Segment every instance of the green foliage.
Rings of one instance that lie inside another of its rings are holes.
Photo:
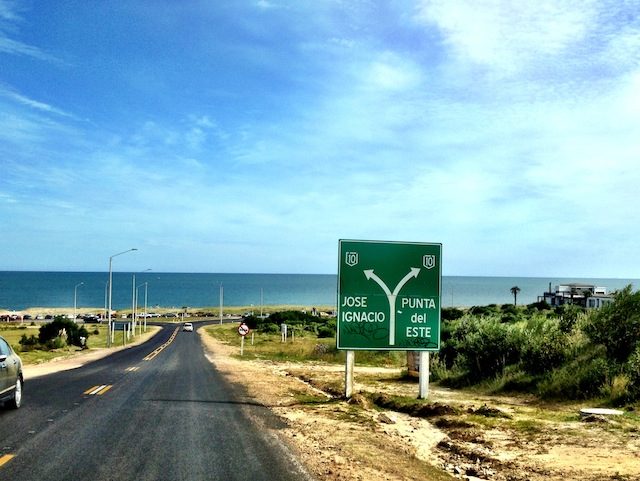
[[[619,363],[625,363],[640,344],[640,291],[633,292],[630,284],[614,295],[614,302],[607,304],[590,317],[590,322],[584,325],[584,329],[586,333],[594,343],[603,345],[606,350],[607,357]]]
[[[27,336],[27,335],[23,333],[19,341],[21,351],[31,351],[37,348],[38,344],[38,338],[34,335]]]
[[[496,314],[498,311],[497,307],[494,303],[494,305],[482,306],[474,306],[469,309],[469,314],[476,316],[490,316]]]
[[[602,394],[604,386],[608,385],[609,373],[609,365],[604,357],[596,356],[591,357],[579,357],[574,359],[555,370],[539,384],[539,395],[544,398],[563,399],[586,399],[595,397]]]
[[[311,314],[298,311],[288,311],[274,312],[270,316],[263,318],[252,316],[245,317],[244,321],[249,327],[262,333],[279,333],[282,323],[296,329],[296,335],[302,335],[306,332],[316,335],[322,338],[329,338],[335,336],[336,328],[336,319],[319,317]]]
[[[65,346],[64,336],[66,333],[66,344],[83,347],[80,337],[88,340],[89,334],[85,328],[79,325],[63,316],[56,316],[52,322],[44,324],[39,330],[38,341],[40,344],[52,349],[60,348]]]
[[[558,307],[557,313],[559,313],[560,322],[559,327],[562,332],[568,333],[572,331],[581,314],[584,313],[584,309],[578,305],[572,304],[566,304]]]
[[[542,318],[532,318],[527,324],[522,333],[521,362],[522,369],[529,374],[541,374],[549,372],[558,367],[566,360],[566,351],[568,344],[568,337],[566,333],[562,332],[557,322],[549,321]]]
[[[640,399],[640,346],[637,346],[633,353],[631,354],[625,367],[626,374],[629,382],[628,389],[629,387],[629,397],[632,399]]]
[[[456,320],[462,318],[465,312],[460,309],[452,307],[445,307],[441,309],[441,319],[444,321]]]
[[[527,310],[531,312],[535,310],[539,311],[543,311],[550,310],[550,307],[548,303],[543,300],[544,301],[540,301],[527,305]]]
[[[503,324],[495,317],[491,318],[479,319],[470,317],[465,319],[456,332],[454,337],[457,341],[456,346],[461,363],[467,372],[469,379],[476,381],[489,378],[501,373],[507,365],[513,363],[519,359],[519,350],[517,333],[511,326]]]
[[[272,313],[269,317],[269,322],[275,323],[279,325],[283,323],[290,325],[296,325],[305,324],[311,322],[317,321],[319,317],[301,311],[291,310],[289,311],[281,311]]]
[[[330,338],[335,336],[336,334],[336,330],[335,326],[332,327],[328,325],[324,326],[319,326],[317,334],[319,338]]]

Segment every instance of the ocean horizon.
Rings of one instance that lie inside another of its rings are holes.
[[[223,305],[229,307],[265,305],[335,306],[337,297],[337,274],[249,274],[199,273],[159,273],[149,272],[133,273],[113,272],[112,308],[117,310],[131,308],[134,276],[139,302],[143,306],[146,289],[148,308],[219,307],[221,290],[223,295]],[[36,307],[51,308],[73,308],[75,301],[79,310],[90,308],[102,308],[106,304],[108,272],[12,271],[0,271],[0,310],[18,311]],[[442,276],[441,307],[468,307],[480,305],[514,303],[510,288],[517,285],[520,289],[517,299],[519,305],[535,302],[550,286],[576,282],[606,287],[609,292],[631,284],[635,289],[640,283],[637,279],[471,276]]]

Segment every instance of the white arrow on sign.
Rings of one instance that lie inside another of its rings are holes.
[[[397,296],[404,285],[410,280],[417,277],[420,272],[421,268],[410,268],[410,272],[403,277],[392,292],[380,277],[374,273],[374,269],[365,270],[363,271],[367,280],[373,280],[382,288],[386,295],[389,303],[390,311],[390,322],[389,345],[395,345],[395,320],[396,308],[395,310]]]

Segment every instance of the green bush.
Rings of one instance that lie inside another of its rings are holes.
[[[272,334],[280,332],[280,327],[278,324],[272,323],[261,323],[259,327],[260,332],[262,332],[268,334]]]
[[[559,316],[560,320],[559,327],[562,332],[568,333],[572,331],[576,323],[580,317],[580,315],[584,313],[584,309],[578,305],[570,304],[566,304],[560,307],[560,314]]]
[[[464,312],[460,309],[452,307],[445,307],[441,309],[441,317],[442,321],[447,321],[459,319],[464,316]]]
[[[600,353],[593,356],[581,356],[567,363],[555,370],[539,384],[539,393],[542,398],[565,399],[587,399],[601,395],[608,384],[609,374],[609,363]]]
[[[566,352],[568,344],[568,336],[560,330],[558,323],[551,320],[547,320],[543,318],[534,318],[529,321],[522,334],[521,361],[521,365],[525,373],[536,375],[549,372],[563,364],[566,358]]]
[[[19,341],[21,351],[31,351],[37,348],[39,343],[38,338],[34,335],[27,337],[27,335],[23,334]]]
[[[637,346],[635,350],[631,355],[625,367],[626,374],[629,381],[629,397],[634,400],[640,399],[640,346]]]
[[[632,292],[630,284],[614,295],[614,302],[606,305],[590,316],[589,321],[584,327],[586,333],[594,343],[603,345],[606,349],[607,357],[619,363],[625,363],[640,344],[640,291]]]
[[[496,317],[482,319],[472,318],[465,318],[465,322],[461,324],[455,335],[457,339],[457,349],[461,364],[465,369],[470,380],[474,382],[492,377],[502,372],[505,366],[517,362],[520,356],[519,349],[519,336],[515,329],[509,325],[502,324]]]
[[[328,325],[324,326],[320,326],[318,329],[318,333],[317,331],[318,338],[330,338],[335,336],[336,332],[335,328],[332,328]]]
[[[60,341],[56,340],[63,338],[66,333],[66,344],[83,347],[80,337],[84,337],[85,341],[89,338],[89,334],[84,326],[80,326],[73,321],[63,316],[56,316],[53,321],[45,324],[39,330],[38,340],[41,345],[45,345],[51,348],[56,348],[63,347],[65,343],[64,340]],[[50,347],[52,346],[59,346],[57,347]]]

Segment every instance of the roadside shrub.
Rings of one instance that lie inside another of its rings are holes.
[[[497,305],[489,305],[487,306],[474,306],[469,309],[469,314],[476,316],[489,316],[495,314],[497,310]]]
[[[527,310],[530,311],[535,311],[533,310],[541,311],[550,310],[550,306],[549,305],[546,301],[545,302],[544,300],[533,303],[527,305]]]
[[[632,292],[630,284],[614,295],[614,302],[606,305],[590,316],[589,321],[583,326],[586,333],[594,343],[603,345],[606,349],[607,357],[619,363],[625,363],[640,344],[640,291]]]
[[[466,370],[470,380],[476,381],[489,378],[501,373],[506,366],[519,361],[519,340],[514,328],[501,322],[495,318],[482,319],[466,318],[466,322],[461,324],[455,335],[457,339],[457,350],[460,357],[460,361]]]
[[[541,318],[534,318],[529,321],[522,334],[521,363],[522,368],[526,373],[535,375],[549,372],[558,367],[565,361],[568,342],[568,338],[566,334],[560,330],[558,322]]]
[[[66,346],[67,344],[66,340],[61,337],[55,337],[55,338],[47,340],[45,344],[45,348],[52,350],[56,349],[60,349]]]
[[[520,319],[517,313],[510,312],[506,312],[501,315],[500,320],[503,323],[514,323],[519,321]]]
[[[640,399],[640,346],[638,346],[629,358],[629,359],[625,367],[626,374],[629,381],[629,394],[630,400],[635,400]]]
[[[23,334],[19,341],[21,351],[31,351],[37,348],[39,343],[38,338],[34,335],[27,337],[27,335]]]
[[[442,322],[441,325],[440,338],[441,342],[440,349],[437,354],[438,357],[441,361],[446,369],[450,369],[453,365],[458,354],[457,347],[457,340],[452,337],[459,323],[449,322]]]
[[[602,394],[609,378],[609,364],[602,354],[593,357],[581,356],[553,371],[539,385],[539,395],[544,398],[563,399],[588,399]]]
[[[259,330],[264,333],[271,334],[279,333],[280,332],[280,328],[278,324],[272,323],[261,323],[259,327]]]
[[[559,316],[560,320],[559,327],[562,332],[568,333],[572,331],[576,323],[580,317],[580,315],[584,313],[584,309],[578,305],[570,304],[566,304],[562,306],[559,306],[561,310]]]
[[[441,309],[441,319],[444,321],[456,320],[462,318],[465,312],[460,309],[452,307],[446,307]]]
[[[322,326],[318,327],[318,331],[317,334],[319,338],[329,338],[334,337],[336,333],[335,328],[332,328],[328,325],[324,325],[326,326]]]
[[[80,337],[84,337],[87,341],[89,334],[85,327],[79,325],[63,316],[56,316],[52,322],[42,325],[39,331],[38,340],[41,345],[45,345],[52,349],[64,347],[65,341],[63,338],[66,336],[66,344],[83,347]],[[63,339],[59,342],[57,339]]]

